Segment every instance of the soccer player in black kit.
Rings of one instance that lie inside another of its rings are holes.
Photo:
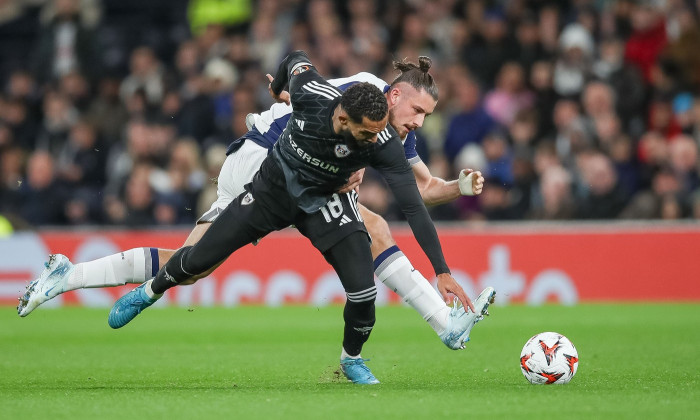
[[[146,282],[118,300],[109,315],[109,326],[120,329],[153,303],[168,289],[214,267],[238,249],[274,231],[293,225],[320,251],[339,276],[347,296],[344,312],[345,323],[341,367],[346,377],[354,383],[372,384],[379,383],[359,355],[374,325],[376,288],[369,236],[357,209],[357,196],[354,192],[339,194],[334,192],[347,183],[352,172],[369,165],[380,171],[387,181],[417,240],[428,257],[436,274],[449,273],[436,232],[416,185],[415,178],[406,160],[400,138],[392,126],[387,126],[388,106],[383,92],[371,83],[359,83],[350,87],[342,94],[320,76],[304,52],[296,50],[282,62],[270,87],[274,96],[278,96],[288,84],[293,110],[286,129],[246,190],[223,211],[197,244],[179,249],[151,282]],[[473,312],[473,306],[469,300],[468,305]]]

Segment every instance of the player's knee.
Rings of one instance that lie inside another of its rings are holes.
[[[178,284],[193,284],[197,280],[210,268],[197,263],[196,258],[192,258],[190,252],[192,248],[191,246],[186,246],[177,250],[167,264],[167,268],[168,274],[172,276]]]
[[[175,254],[176,250],[166,249],[158,249],[158,255],[159,263],[161,267],[165,265],[172,257]]]
[[[373,255],[376,251],[380,252],[387,249],[396,244],[393,238],[388,224],[384,218],[372,212],[369,221],[365,219],[367,229],[372,239],[372,249]]]

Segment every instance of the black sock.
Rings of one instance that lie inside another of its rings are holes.
[[[344,313],[345,325],[344,332],[343,347],[350,356],[356,356],[360,354],[363,346],[369,337],[375,321],[375,309],[374,300],[359,303],[348,301],[345,306]]]

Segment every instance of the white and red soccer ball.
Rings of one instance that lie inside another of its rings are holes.
[[[533,384],[566,384],[571,380],[577,371],[578,363],[578,353],[572,342],[564,335],[554,332],[544,332],[534,336],[528,340],[521,352],[520,363],[521,370],[526,379]]]

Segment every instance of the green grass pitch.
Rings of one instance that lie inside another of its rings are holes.
[[[39,309],[23,320],[10,308],[0,308],[0,418],[130,419],[151,418],[186,419],[244,418],[403,419],[448,417],[453,418],[700,418],[700,304],[603,304],[568,307],[493,306],[489,317],[475,327],[466,350],[452,351],[445,348],[427,325],[409,308],[399,306],[378,308],[376,329],[362,354],[382,384],[375,386],[357,386],[340,379],[336,374],[342,330],[342,307],[326,307],[149,309],[128,326],[116,331],[107,327],[107,309]],[[570,384],[562,386],[534,386],[526,382],[519,369],[519,353],[527,338],[541,331],[556,331],[567,335],[579,349],[579,371]]]

